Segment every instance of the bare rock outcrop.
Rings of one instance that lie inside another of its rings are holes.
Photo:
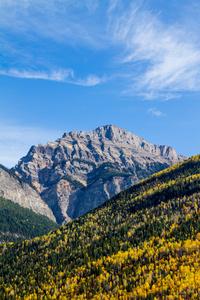
[[[94,208],[122,190],[160,170],[186,159],[186,157],[178,155],[172,147],[154,145],[137,136],[134,134],[112,125],[106,125],[89,132],[84,131],[65,133],[62,138],[46,145],[33,146],[25,157],[24,156],[13,169],[17,175],[27,180],[33,185],[44,200],[52,210],[58,223],[62,224],[83,214]]]
[[[30,185],[19,178],[14,174],[13,173],[2,166],[0,166],[0,196],[6,199],[8,199],[18,204],[23,207],[27,208],[35,212],[45,216],[54,221],[56,221],[56,220],[52,212],[52,211],[40,196]]]

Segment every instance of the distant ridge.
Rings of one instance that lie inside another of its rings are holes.
[[[107,125],[101,126],[92,131],[72,131],[69,133],[64,133],[63,137],[53,142],[46,145],[32,146],[27,155],[20,160],[13,170],[18,176],[27,180],[35,187],[42,198],[48,205],[53,212],[57,222],[62,224],[82,215],[99,205],[122,190],[143,179],[171,165],[184,160],[186,156],[178,155],[172,147],[154,145],[135,135],[125,130],[113,125]]]

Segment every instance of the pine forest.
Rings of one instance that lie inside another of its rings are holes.
[[[70,299],[152,299],[200,299],[200,154],[188,160],[173,166],[156,174],[121,192],[97,208],[67,224],[40,237],[15,243],[1,244],[0,249],[0,299],[48,300],[53,299],[65,300]]]

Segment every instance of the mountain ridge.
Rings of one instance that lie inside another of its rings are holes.
[[[45,145],[32,146],[27,155],[20,160],[13,170],[16,174],[30,182],[37,190],[43,199],[52,210],[58,223],[62,224],[83,214],[97,206],[121,191],[122,190],[160,170],[186,159],[186,156],[177,155],[175,151],[172,147],[154,145],[135,135],[125,130],[113,125],[101,126],[92,131],[72,131],[68,133],[64,133],[63,137]]]
[[[108,140],[120,143],[125,143],[148,151],[150,147],[152,152],[152,153],[163,156],[168,156],[171,151],[173,155],[178,157],[182,157],[182,155],[177,155],[175,151],[172,147],[164,145],[159,145],[152,144],[148,142],[142,138],[124,129],[118,127],[114,125],[107,125],[103,126],[98,126],[95,130],[89,131],[72,131],[68,133],[64,133],[62,138],[66,138],[68,135],[72,137],[78,137],[89,136],[95,139],[101,138],[105,138]],[[58,139],[55,141],[59,141],[62,139]],[[160,153],[159,154],[158,148],[160,149]]]

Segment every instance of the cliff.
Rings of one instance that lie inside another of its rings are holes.
[[[65,133],[62,138],[46,145],[33,146],[25,157],[24,156],[13,169],[17,175],[27,180],[35,187],[42,198],[52,210],[56,219],[60,225],[84,214],[126,188],[160,170],[186,159],[186,157],[177,155],[175,151],[172,147],[154,145],[137,136],[134,134],[112,125],[106,125],[85,133],[85,131]]]
[[[10,200],[18,204],[23,207],[27,208],[33,211],[45,216],[54,221],[56,221],[51,209],[48,206],[40,196],[37,191],[36,191],[27,183],[8,170],[4,167],[0,165],[0,197],[2,197]]]

